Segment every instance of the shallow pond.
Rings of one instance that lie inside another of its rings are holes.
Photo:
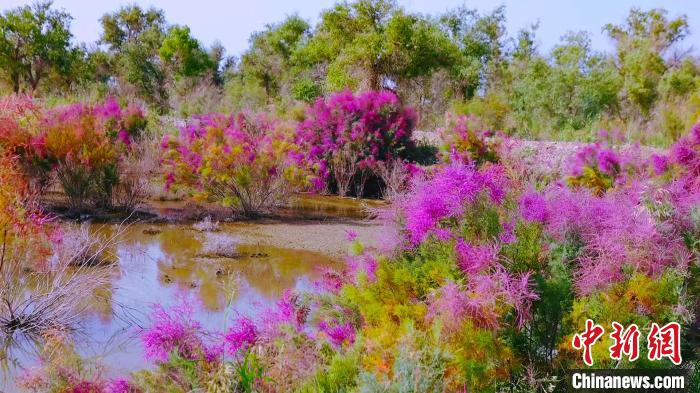
[[[295,250],[250,244],[236,244],[236,226],[222,226],[221,232],[199,232],[187,225],[152,225],[134,224],[120,232],[112,251],[115,257],[113,277],[108,288],[86,296],[93,297],[92,306],[75,338],[77,351],[82,356],[99,361],[107,367],[109,375],[121,375],[146,366],[140,342],[136,334],[139,326],[147,322],[151,304],[157,303],[169,305],[186,295],[202,304],[196,315],[206,328],[223,330],[236,313],[253,316],[275,302],[286,288],[313,290],[315,281],[320,278],[323,267],[339,267],[339,263],[322,254],[301,250]],[[5,360],[0,349],[4,372],[0,373],[0,391],[14,391],[12,382],[20,368],[36,364],[35,349],[26,342],[8,350]],[[118,229],[114,226],[95,226],[90,230],[111,235]]]
[[[368,209],[379,208],[387,205],[384,201],[372,199],[360,199],[327,195],[322,195],[307,193],[299,193],[294,195],[288,200],[286,205],[276,211],[279,215],[297,219],[304,218],[314,218],[318,219],[329,218],[346,218],[363,219],[368,217]],[[228,210],[216,204],[208,203],[194,204],[185,200],[172,200],[168,201],[150,200],[143,206],[144,210],[159,216],[180,219],[188,219],[196,205],[202,208],[202,216],[204,210],[229,214]]]

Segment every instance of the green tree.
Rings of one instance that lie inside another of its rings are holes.
[[[290,16],[281,23],[266,26],[265,30],[253,34],[251,38],[251,47],[242,55],[240,70],[244,78],[264,89],[268,101],[278,96],[281,88],[289,83],[296,77],[300,70],[296,65],[292,57],[295,52],[308,38],[310,31],[310,27],[307,22],[297,16]]]
[[[669,19],[665,10],[661,9],[655,9],[644,11],[634,7],[630,12],[624,24],[620,25],[609,24],[604,27],[610,37],[616,44],[616,62],[624,81],[623,94],[642,116],[647,116],[659,96],[658,85],[663,75],[669,67],[663,57],[669,49],[689,34],[689,27],[685,16]]]
[[[112,63],[114,67],[113,72],[122,81],[135,88],[137,94],[151,103],[163,109],[166,104],[167,95],[164,86],[166,76],[160,61],[159,51],[165,36],[166,21],[162,11],[152,8],[145,11],[137,5],[124,7],[113,13],[105,15],[100,19],[103,31],[100,39],[101,43],[107,45],[110,54],[113,58]]]
[[[519,126],[534,131],[541,131],[548,128],[577,130],[584,128],[607,112],[618,107],[618,95],[622,82],[613,64],[606,56],[591,49],[588,33],[570,33],[564,37],[561,44],[554,47],[548,59],[536,56],[521,64],[524,68],[514,72],[511,100]]]
[[[376,90],[406,86],[410,81],[429,76],[438,69],[450,67],[459,51],[438,24],[422,16],[408,14],[392,1],[384,0],[360,0],[352,3],[339,4],[323,13],[311,39],[294,56],[309,67],[321,70],[325,77],[325,91],[333,91],[347,88]]]
[[[442,16],[441,23],[449,34],[454,42],[459,46],[460,56],[452,66],[451,74],[457,96],[464,99],[470,99],[477,93],[478,89],[496,85],[501,77],[501,69],[505,64],[505,7],[501,6],[489,14],[481,16],[477,11],[461,7]]]
[[[216,66],[213,59],[210,56],[203,48],[199,41],[191,36],[189,27],[185,26],[172,26],[169,29],[159,49],[159,54],[162,62],[176,78],[185,77],[197,77],[214,72]]]
[[[52,2],[43,2],[28,6],[24,6],[4,12],[0,17],[0,73],[10,84],[14,92],[26,91],[35,92],[39,86],[40,82],[52,73],[63,76],[70,75],[73,60],[81,56],[78,49],[71,47],[71,34],[69,29],[71,18],[69,14],[51,8]]]

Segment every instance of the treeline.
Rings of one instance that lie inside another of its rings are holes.
[[[583,138],[600,128],[619,129],[633,139],[648,143],[669,144],[700,117],[700,62],[682,42],[690,31],[686,16],[670,17],[664,9],[631,10],[626,20],[608,24],[603,29],[615,45],[612,54],[594,50],[587,32],[569,32],[548,54],[537,50],[535,25],[518,32],[514,38],[506,35],[504,7],[485,14],[463,7],[438,15],[428,16],[410,13],[389,0],[361,0],[350,3],[340,3],[322,13],[315,27],[296,15],[269,26],[251,36],[249,48],[239,57],[228,56],[219,42],[207,47],[192,36],[189,27],[169,24],[162,10],[128,6],[102,16],[100,41],[92,44],[73,44],[70,29],[71,16],[46,2],[5,11],[0,18],[0,75],[6,90],[69,100],[74,96],[116,94],[122,97],[137,98],[159,112],[183,115],[214,111],[268,108],[295,116],[297,104],[311,102],[332,92],[348,89],[356,91],[389,89],[395,92],[405,104],[417,109],[423,129],[443,125],[445,113],[474,114],[492,127],[528,137]]]

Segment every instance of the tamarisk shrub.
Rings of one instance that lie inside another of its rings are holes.
[[[50,179],[47,175],[50,168],[43,167],[34,162],[32,155],[32,139],[36,132],[36,126],[41,114],[40,110],[31,97],[22,95],[12,95],[0,98],[0,148],[7,156],[16,156],[15,165],[26,175],[27,185],[38,193],[42,193],[49,184]]]
[[[420,167],[410,162],[396,158],[390,160],[377,162],[373,170],[376,175],[380,178],[384,185],[382,193],[382,197],[387,200],[393,200],[399,195],[407,190],[410,184],[410,180],[415,176],[419,176],[422,171]]]
[[[75,212],[82,212],[91,207],[113,207],[113,191],[120,181],[120,169],[122,158],[131,148],[132,144],[139,139],[146,125],[146,120],[140,109],[135,106],[121,107],[113,97],[103,103],[94,105],[76,104],[45,110],[36,107],[27,99],[14,98],[12,102],[2,104],[2,118],[7,118],[8,107],[16,114],[15,118],[5,122],[0,133],[0,145],[19,158],[19,165],[35,190],[41,192],[47,188],[55,176],[68,199],[69,207]]]
[[[119,182],[120,157],[143,132],[146,123],[142,112],[133,106],[122,109],[114,99],[109,99],[102,104],[98,105],[75,104],[47,111],[42,120],[40,133],[34,138],[34,160],[52,168],[63,190],[66,194],[71,209],[78,212],[86,210],[90,205],[111,208],[114,188]]]
[[[640,146],[636,145],[622,147],[611,145],[607,140],[600,140],[592,144],[582,146],[569,161],[569,175],[566,180],[573,187],[585,187],[597,194],[602,194],[617,185],[623,185],[634,179],[638,179],[645,174],[646,161],[641,158]]]
[[[260,115],[256,116],[241,113],[234,115],[211,114],[194,118],[176,136],[166,135],[162,142],[162,164],[165,169],[166,187],[183,187],[190,191],[196,199],[214,201],[245,215],[256,215],[281,204],[293,191],[307,183],[306,173],[296,162],[298,151],[289,134],[290,130],[285,123]]]
[[[442,146],[443,152],[447,161],[454,160],[463,160],[472,161],[477,165],[481,165],[488,162],[495,163],[499,161],[499,156],[498,152],[499,144],[498,139],[493,131],[485,130],[484,127],[478,119],[474,117],[461,115],[455,118],[449,118],[447,127],[440,132],[444,145]]]
[[[372,91],[354,95],[349,91],[344,91],[319,100],[307,110],[306,119],[299,124],[296,139],[306,152],[305,161],[314,171],[316,188],[322,189],[327,188],[332,183],[337,189],[339,195],[347,196],[352,187],[357,197],[363,196],[365,183],[379,162],[385,162],[397,158],[408,158],[414,148],[414,144],[411,137],[416,121],[416,115],[411,109],[403,107],[394,93],[386,91],[377,92]]]

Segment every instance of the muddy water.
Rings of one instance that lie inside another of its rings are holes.
[[[155,303],[168,305],[188,296],[200,304],[197,316],[205,327],[222,330],[237,313],[253,316],[273,303],[287,288],[312,290],[324,267],[339,267],[339,263],[319,253],[250,244],[239,243],[233,226],[223,227],[221,232],[199,232],[186,225],[144,225],[137,224],[129,227],[117,236],[117,242],[112,250],[116,258],[113,277],[110,287],[92,294],[92,307],[75,338],[78,353],[87,358],[98,361],[107,366],[109,375],[120,375],[147,366],[136,331],[147,322],[150,306]],[[0,372],[0,391],[14,391],[12,382],[20,368],[37,364],[30,343],[24,343],[19,348],[11,348],[3,363],[4,373]],[[116,226],[93,226],[91,230],[106,234],[114,234]]]
[[[357,218],[365,218],[368,214],[368,209],[377,208],[385,205],[384,201],[367,199],[359,200],[352,198],[344,198],[336,196],[331,196],[311,194],[296,194],[289,202],[290,208],[296,214],[305,213],[320,216],[327,216]]]
[[[284,207],[276,211],[282,216],[288,216],[294,218],[346,218],[363,219],[368,217],[368,209],[386,206],[385,202],[380,200],[347,198],[335,196],[304,193],[300,193],[292,196]],[[192,212],[201,209],[200,215],[205,215],[204,210],[215,214],[229,215],[230,211],[216,204],[210,203],[202,203],[196,204],[183,200],[160,201],[152,200],[142,207],[147,211],[162,217],[181,218],[187,219]]]

